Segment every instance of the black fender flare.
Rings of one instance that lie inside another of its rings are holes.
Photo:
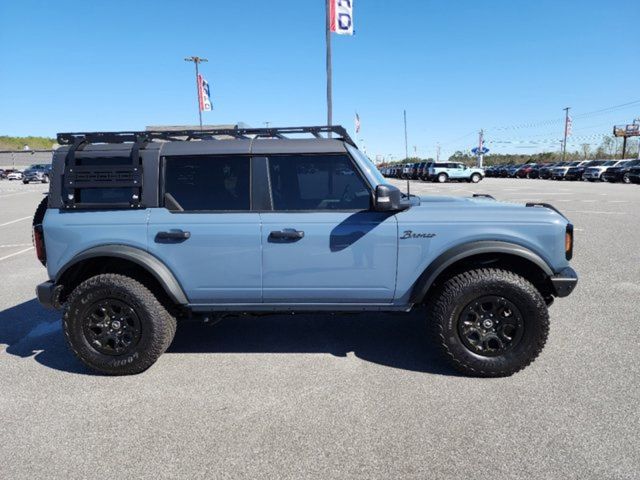
[[[189,302],[180,284],[171,271],[161,260],[142,249],[126,245],[113,244],[94,247],[84,251],[76,255],[58,271],[55,280],[56,285],[66,272],[72,267],[85,260],[100,257],[113,257],[128,260],[140,266],[153,276],[160,284],[164,289],[173,302],[179,305],[187,305]]]
[[[529,261],[537,266],[549,277],[554,275],[553,270],[541,256],[529,249],[520,245],[502,241],[474,241],[453,247],[440,255],[433,261],[429,265],[420,276],[414,285],[411,295],[411,303],[418,303],[422,301],[429,289],[440,274],[447,268],[457,262],[466,258],[477,255],[494,253],[514,255]]]

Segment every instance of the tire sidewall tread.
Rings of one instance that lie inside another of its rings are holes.
[[[494,377],[509,376],[524,368],[534,361],[545,345],[549,330],[549,319],[547,307],[541,294],[533,285],[521,276],[506,270],[486,268],[464,272],[448,279],[435,293],[427,304],[427,311],[433,337],[453,367],[465,374],[483,377]],[[457,325],[459,313],[475,298],[488,294],[504,296],[519,308],[525,322],[523,337],[517,346],[503,355],[494,357],[487,357],[475,354],[465,347],[458,335]]]
[[[66,303],[62,321],[63,329],[68,345],[77,357],[87,366],[102,373],[110,375],[125,375],[139,373],[149,368],[166,350],[172,342],[176,329],[176,319],[161,304],[152,292],[139,282],[127,276],[116,274],[100,274],[83,282],[73,290]],[[115,298],[129,304],[135,311],[141,322],[142,336],[134,351],[125,355],[110,356],[96,351],[88,342],[83,332],[82,319],[83,310],[102,298]]]

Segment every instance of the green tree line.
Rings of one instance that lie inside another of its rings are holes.
[[[56,143],[56,139],[52,138],[35,136],[20,137],[6,136],[0,136],[0,150],[23,150],[27,146],[33,150],[44,150],[51,149]]]

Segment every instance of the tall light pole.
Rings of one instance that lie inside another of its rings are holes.
[[[331,42],[330,19],[330,0],[326,0],[326,71],[327,83],[326,87],[327,105],[327,125],[332,126],[332,61]],[[328,137],[332,137],[331,132],[328,132]]]
[[[200,103],[200,96],[199,73],[199,64],[203,62],[208,62],[208,59],[196,56],[192,56],[184,59],[186,61],[195,63],[195,70],[197,93],[197,99],[199,122],[200,130],[202,130],[202,113]]]
[[[408,159],[408,149],[407,130],[407,123],[406,110],[403,111],[404,121],[404,127],[405,147],[405,158]]]
[[[565,109],[564,107],[565,115],[565,120],[564,137],[563,144],[562,157],[562,161],[564,162],[566,158],[566,151],[568,132],[569,113],[570,107],[566,107]]]

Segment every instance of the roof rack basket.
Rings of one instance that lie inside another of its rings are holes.
[[[313,137],[319,139],[331,138],[332,134],[336,134],[338,138],[354,146],[355,144],[348,134],[345,128],[341,126],[309,126],[303,127],[246,128],[232,128],[192,130],[164,131],[97,132],[58,133],[57,142],[61,145],[73,145],[87,143],[114,143],[137,142],[139,138],[144,137],[149,141],[154,140],[177,141],[206,140],[217,140],[221,137],[236,139],[267,138],[292,139],[286,135],[298,135],[309,134]]]

